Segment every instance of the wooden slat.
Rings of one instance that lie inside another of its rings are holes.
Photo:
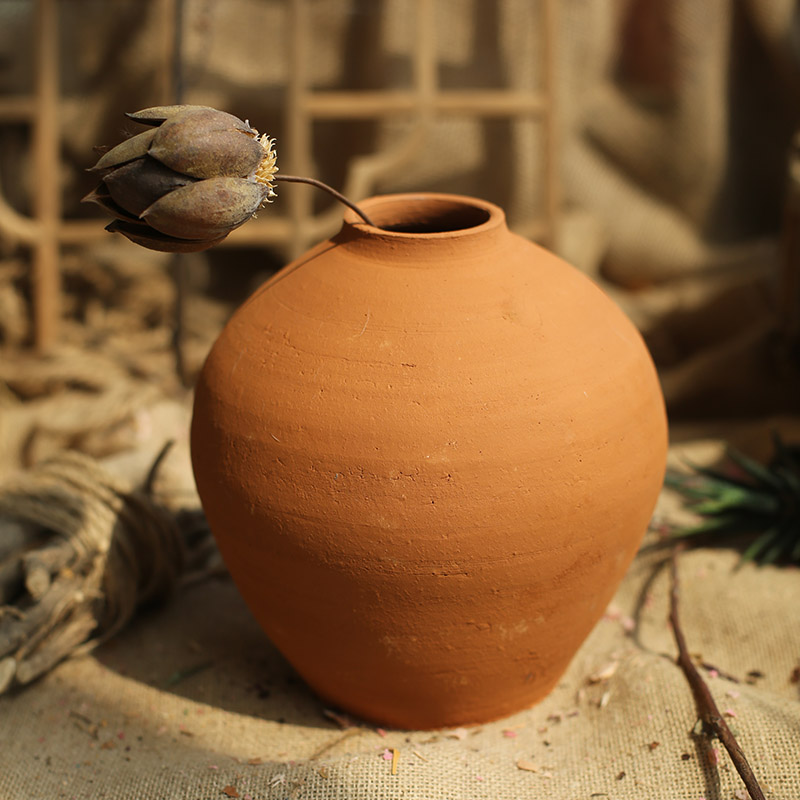
[[[544,149],[545,191],[545,214],[549,229],[546,240],[547,245],[557,253],[559,246],[559,229],[561,202],[560,158],[560,136],[558,122],[557,93],[557,70],[558,0],[544,0],[542,48],[543,58],[544,92],[548,99],[547,113],[544,117],[545,144]]]
[[[284,245],[291,238],[294,226],[291,219],[283,216],[275,216],[269,217],[270,211],[267,209],[259,212],[257,219],[252,220],[232,232],[219,246],[268,245]]]
[[[307,94],[304,99],[304,111],[316,118],[352,119],[396,116],[414,114],[424,105],[419,92],[391,90],[370,92],[316,92]],[[540,116],[548,110],[547,98],[541,93],[482,90],[478,91],[462,90],[451,90],[434,93],[429,101],[429,108],[437,114],[458,115],[474,115],[480,117],[519,117]]]
[[[58,229],[58,239],[61,244],[74,245],[79,245],[101,240],[109,234],[103,229],[108,222],[107,218],[63,221]]]
[[[36,108],[34,96],[24,95],[19,96],[12,96],[0,97],[0,123],[27,122],[31,120],[34,116]]]
[[[35,13],[36,19],[36,110],[33,134],[35,183],[34,210],[39,227],[39,236],[34,248],[32,269],[34,308],[34,341],[38,350],[47,350],[57,339],[60,310],[60,289],[58,232],[61,215],[58,100],[59,93],[57,0],[37,0]]]
[[[308,109],[309,87],[310,82],[307,70],[310,56],[308,50],[310,34],[310,11],[306,0],[292,0],[290,10],[290,51],[291,67],[287,98],[287,113],[288,117],[287,132],[291,148],[287,173],[313,177],[312,122]],[[308,225],[313,216],[313,189],[305,186],[296,186],[293,191],[286,193],[292,225],[291,234],[287,240],[290,257],[296,257],[306,250],[309,244],[309,234]]]

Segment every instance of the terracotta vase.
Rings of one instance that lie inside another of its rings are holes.
[[[196,388],[192,435],[193,468],[205,512],[233,578],[263,629],[310,686],[330,705],[383,725],[419,729],[485,722],[525,708],[547,695],[602,614],[639,546],[662,483],[666,453],[666,420],[657,375],[641,337],[628,319],[590,280],[549,252],[508,231],[501,208],[472,198],[425,194],[376,197],[362,204],[379,227],[367,226],[349,211],[340,232],[276,274],[236,312],[213,347]]]

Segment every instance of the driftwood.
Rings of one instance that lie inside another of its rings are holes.
[[[161,458],[157,460],[140,491],[134,491],[109,474],[91,457],[68,451],[7,482],[0,490],[0,693],[35,680],[69,655],[86,652],[121,629],[133,616],[139,606],[169,594],[187,569],[203,569],[217,554],[201,513],[172,514],[155,502],[151,495],[153,478]]]

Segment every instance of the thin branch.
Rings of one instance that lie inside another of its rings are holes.
[[[678,616],[678,609],[680,590],[677,563],[678,554],[685,549],[685,543],[679,543],[672,551],[670,564],[672,581],[670,596],[670,611],[669,618],[679,653],[677,660],[692,690],[699,715],[707,732],[716,735],[725,747],[752,800],[765,800],[765,796],[742,750],[724,719],[707,685],[701,677],[690,656]]]
[[[276,174],[271,179],[275,181],[281,181],[289,183],[304,183],[315,187],[327,192],[340,202],[352,210],[367,224],[374,227],[377,227],[365,213],[356,205],[339,192],[328,185],[316,179],[298,176]]]
[[[152,499],[153,497],[155,482],[159,471],[165,459],[175,444],[175,439],[169,439],[164,444],[154,460],[147,474],[143,487],[143,492],[148,499]]]

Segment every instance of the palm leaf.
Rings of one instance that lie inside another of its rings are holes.
[[[758,557],[772,542],[777,533],[777,528],[771,528],[761,534],[746,548],[741,557],[741,562],[755,561]]]
[[[687,508],[701,517],[701,523],[671,531],[672,537],[727,536],[744,533],[754,537],[742,554],[742,562],[754,561],[763,565],[783,559],[800,562],[800,447],[787,445],[776,435],[775,440],[775,454],[769,465],[764,465],[730,447],[725,453],[732,468],[730,474],[725,467],[710,467],[691,465],[692,473],[687,474],[669,471],[665,478],[665,485],[677,491],[684,499]]]
[[[779,477],[774,474],[769,468],[761,464],[757,461],[730,447],[727,451],[727,457],[754,479],[776,489],[783,489],[783,484]]]
[[[696,464],[686,459],[685,463],[693,472],[706,477],[721,484],[738,486],[745,489],[752,489],[754,485],[752,479],[746,480],[728,472],[712,467]]]

